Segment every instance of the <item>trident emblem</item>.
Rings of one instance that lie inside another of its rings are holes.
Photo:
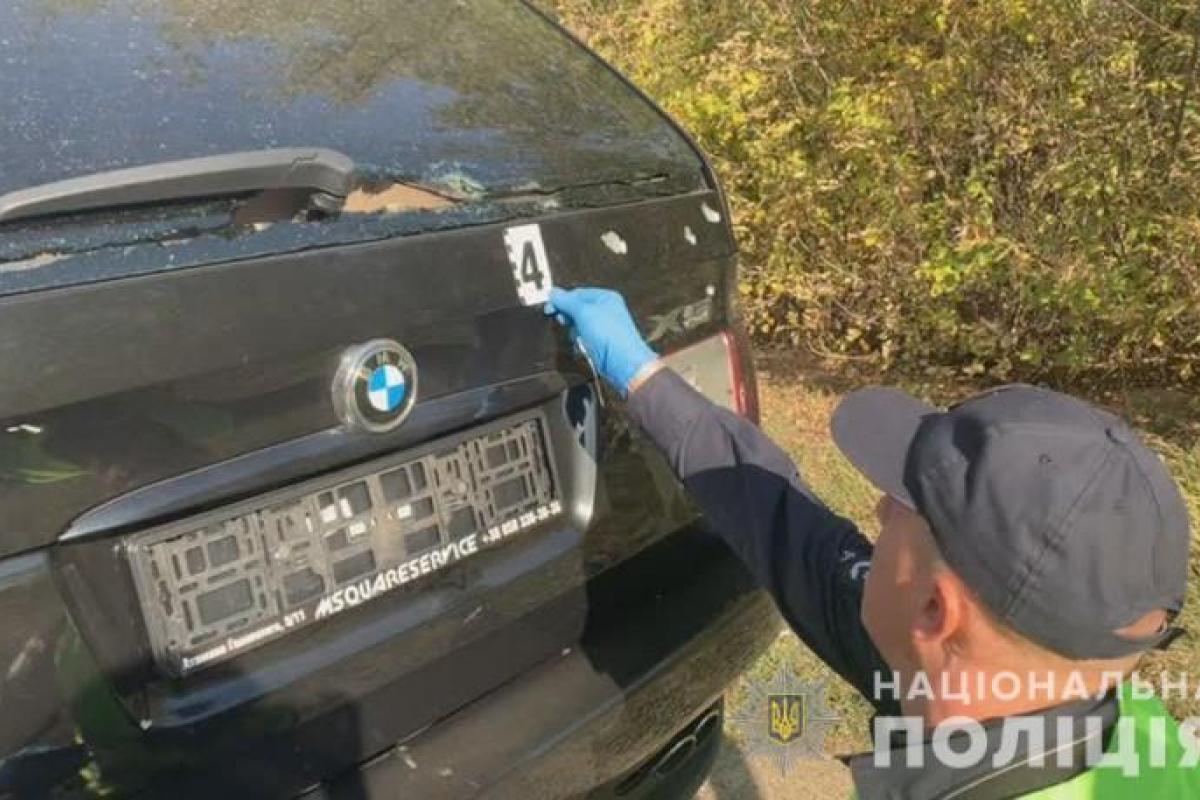
[[[768,695],[768,734],[771,739],[782,744],[788,744],[802,735],[804,731],[804,696],[797,694]]]

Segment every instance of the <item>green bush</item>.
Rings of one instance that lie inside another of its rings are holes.
[[[908,0],[551,0],[561,18],[677,117],[711,155],[730,195],[743,254],[742,304],[756,339],[806,346],[818,354],[912,374],[949,370],[991,380],[1048,380],[1076,386],[1194,384],[1200,380],[1200,129],[1195,82],[1200,15],[1194,4],[1167,0]]]

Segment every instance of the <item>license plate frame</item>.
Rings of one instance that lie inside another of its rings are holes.
[[[177,678],[228,660],[286,634],[388,595],[562,515],[561,488],[548,424],[543,411],[534,409],[357,466],[130,536],[124,544],[152,653],[159,666]]]

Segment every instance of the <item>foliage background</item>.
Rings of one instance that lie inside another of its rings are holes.
[[[1196,3],[1164,0],[904,0],[551,0],[560,18],[681,121],[713,158],[730,196],[743,255],[742,301],[752,332],[760,342],[790,343],[856,367],[913,376],[968,376],[989,382],[1022,379],[1078,388],[1197,385],[1200,375],[1200,122],[1195,103],[1200,14]]]

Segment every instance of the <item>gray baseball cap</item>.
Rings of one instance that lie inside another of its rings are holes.
[[[1174,618],[1185,599],[1190,538],[1187,512],[1179,492],[1165,466],[1118,417],[1067,395],[1026,385],[1011,385],[988,391],[942,411],[892,388],[869,388],[848,394],[835,412],[831,429],[836,443],[857,468],[881,490],[916,511],[927,521],[944,559],[999,619],[1030,639],[1073,660],[1114,658],[1169,644],[1182,632],[1174,627],[1137,640],[1114,633],[1155,610],[1164,609]]]

